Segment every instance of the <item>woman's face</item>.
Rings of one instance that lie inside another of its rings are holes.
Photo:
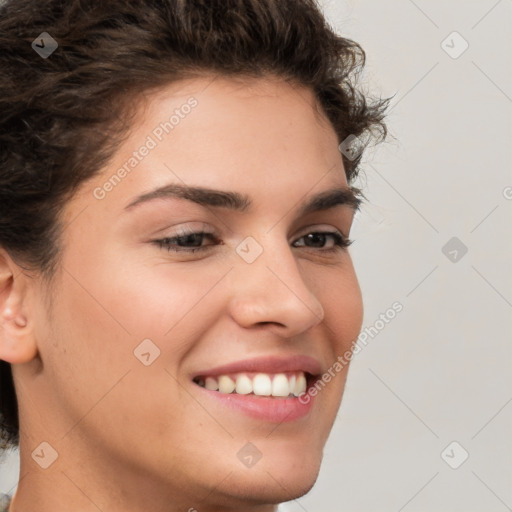
[[[311,199],[348,186],[335,132],[322,113],[316,112],[312,91],[268,79],[256,79],[243,83],[222,78],[182,81],[149,96],[129,135],[102,174],[85,183],[63,211],[64,233],[61,265],[56,278],[51,313],[42,306],[32,314],[39,372],[20,386],[21,416],[33,450],[42,440],[50,443],[60,456],[48,472],[64,471],[75,484],[68,492],[78,494],[77,486],[104,510],[116,510],[114,502],[153,503],[152,510],[165,510],[165,500],[202,511],[229,503],[238,511],[247,505],[286,501],[306,493],[317,479],[324,446],[340,405],[347,369],[332,371],[333,365],[358,336],[362,320],[361,294],[348,250],[336,244],[335,232],[348,237],[354,213],[353,204],[341,193],[327,205]],[[283,374],[271,385],[277,394],[288,394],[301,379],[300,372],[320,374],[330,369],[334,376],[306,406],[294,397],[264,396],[277,374]],[[185,187],[208,189],[224,196],[189,190]],[[240,394],[228,394],[232,379]],[[261,395],[245,394],[251,385]]]

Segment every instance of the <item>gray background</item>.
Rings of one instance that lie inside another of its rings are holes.
[[[356,241],[351,249],[365,300],[364,327],[372,326],[398,300],[405,308],[370,340],[353,360],[343,403],[324,453],[324,462],[317,484],[307,496],[279,507],[280,512],[404,511],[499,512],[512,509],[512,346],[510,342],[512,322],[512,239],[510,232],[512,213],[512,85],[511,56],[512,0],[429,0],[357,1],[323,0],[330,21],[342,35],[357,40],[367,52],[367,66],[363,78],[370,92],[394,97],[388,122],[391,133],[390,141],[368,152],[359,183],[370,201],[357,216],[352,235]],[[12,493],[18,478],[18,458],[15,452],[0,465],[0,491]],[[454,237],[453,246],[444,247]]]

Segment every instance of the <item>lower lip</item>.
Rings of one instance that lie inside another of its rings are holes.
[[[290,422],[301,418],[309,414],[313,405],[314,397],[309,394],[307,403],[302,403],[298,397],[290,398],[278,398],[254,395],[243,395],[234,393],[226,394],[207,389],[194,383],[195,386],[205,393],[205,395],[234,410],[238,411],[256,419],[279,423]]]

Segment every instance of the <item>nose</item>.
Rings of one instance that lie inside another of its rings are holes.
[[[265,325],[281,337],[290,338],[310,329],[322,321],[325,313],[322,305],[305,281],[291,248],[287,242],[272,242],[265,246],[262,254],[253,262],[249,264],[241,260],[237,262],[235,272],[231,273],[231,288],[232,292],[229,308],[230,315],[241,327],[248,328]]]

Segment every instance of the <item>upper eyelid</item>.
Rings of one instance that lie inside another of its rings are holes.
[[[340,236],[345,240],[349,242],[353,242],[349,238],[349,236],[345,235],[342,231],[335,228],[320,229],[304,228],[305,230],[303,233],[295,237],[292,242],[293,243],[303,238],[309,234],[314,233],[320,233],[326,235],[336,235]],[[195,231],[193,230],[186,233],[178,233],[155,240],[155,242],[159,242],[178,239],[183,238],[190,235],[205,235],[211,240],[215,242],[221,241],[219,237],[213,232],[208,232],[200,230]],[[200,247],[208,247],[216,244],[211,244]]]
[[[184,237],[188,235],[202,234],[211,236],[217,238],[219,238],[218,232],[215,230],[210,231],[210,230],[203,228],[180,228],[175,232],[163,237],[163,239],[170,239]],[[320,227],[321,225],[314,224],[303,228],[298,233],[303,233],[299,238],[307,234],[316,232],[327,233],[325,234],[334,233],[338,233],[347,239],[349,237],[342,232],[344,231],[333,226],[327,227]]]

